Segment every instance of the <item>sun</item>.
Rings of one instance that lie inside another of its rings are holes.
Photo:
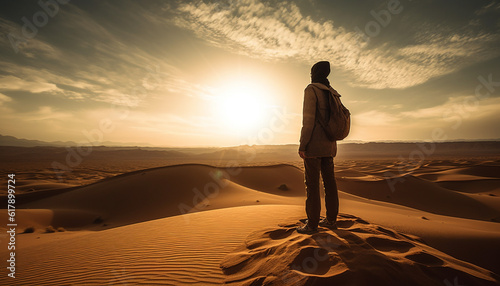
[[[263,125],[269,106],[269,96],[264,87],[258,84],[253,84],[247,81],[233,81],[224,85],[218,89],[214,97],[215,115],[221,126],[229,128],[231,132],[246,132],[257,129]]]

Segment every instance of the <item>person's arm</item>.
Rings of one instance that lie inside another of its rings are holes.
[[[303,122],[301,132],[299,151],[305,152],[308,144],[311,138],[315,122],[315,118],[316,110],[317,99],[314,91],[312,86],[308,86],[304,92],[303,115]]]

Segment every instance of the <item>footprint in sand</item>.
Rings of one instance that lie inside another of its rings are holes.
[[[493,272],[454,258],[425,244],[417,237],[400,233],[388,228],[374,225],[354,216],[341,214],[338,221],[341,228],[337,230],[321,228],[319,232],[308,235],[295,232],[296,224],[289,222],[273,229],[267,229],[255,232],[247,238],[246,243],[229,254],[222,261],[220,266],[225,276],[225,284],[230,285],[443,285],[443,281],[450,278],[450,273],[471,285],[499,285],[499,280]]]

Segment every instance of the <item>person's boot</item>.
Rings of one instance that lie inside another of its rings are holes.
[[[306,234],[310,234],[314,233],[318,231],[317,228],[313,228],[307,223],[302,226],[296,228],[296,231],[299,233]]]
[[[319,223],[319,226],[324,227],[326,227],[330,229],[337,229],[337,227],[336,222],[333,222],[329,220],[326,218],[322,219]]]

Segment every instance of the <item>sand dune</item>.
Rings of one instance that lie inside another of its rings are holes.
[[[301,235],[294,231],[297,224],[293,222],[276,227],[260,230],[250,235],[240,247],[225,257],[221,264],[222,271],[227,275],[225,282],[229,285],[397,285],[441,285],[455,281],[469,285],[498,285],[499,277],[491,272],[468,263],[461,261],[430,247],[417,237],[399,233],[390,229],[371,224],[362,219],[349,215],[340,215],[338,223],[339,229],[334,231],[322,227],[320,232],[310,235]]]
[[[18,245],[22,245],[15,255],[26,259],[19,259],[18,269],[22,269],[15,281],[19,285],[182,285],[190,284],[201,285],[220,285],[224,277],[219,265],[224,256],[241,243],[252,232],[272,225],[276,225],[285,218],[298,217],[303,213],[303,206],[277,205],[265,205],[229,208],[188,214],[155,220],[94,232],[82,231],[45,234],[41,233],[24,234],[18,235]],[[6,276],[1,276],[0,285],[9,285]],[[5,255],[3,246],[0,255]]]
[[[114,285],[118,284],[141,285],[183,285],[187,284],[208,285],[220,285],[226,278],[220,268],[220,264],[227,255],[234,255],[234,250],[240,248],[245,241],[254,240],[260,236],[250,235],[255,232],[261,234],[270,228],[274,231],[278,229],[289,228],[303,216],[303,206],[281,205],[262,205],[219,209],[154,220],[95,232],[80,231],[46,234],[38,233],[18,235],[19,245],[24,246],[17,251],[18,257],[29,257],[29,260],[20,260],[18,267],[24,271],[16,280],[20,285],[30,284],[43,285]],[[377,256],[388,263],[399,264],[398,256],[409,264],[422,257],[410,255],[427,251],[431,255],[446,262],[449,272],[437,270],[439,274],[451,274],[444,278],[452,283],[456,276],[459,282],[471,281],[465,279],[469,274],[475,277],[489,277],[489,272],[451,258],[434,249],[421,244],[415,236],[396,232],[389,229],[351,216],[343,215],[339,223],[345,245],[352,245],[352,256],[366,257]],[[315,242],[307,235],[299,235],[295,232],[285,231],[289,236],[276,241],[284,247],[315,247]],[[371,271],[380,276],[393,274],[381,267],[375,272],[374,265],[360,264],[359,270],[366,266],[365,277],[372,278]],[[268,259],[295,259],[291,250],[280,254],[269,252]],[[386,208],[384,212],[403,224],[410,224],[411,220],[404,221],[393,211],[391,215]],[[425,261],[414,262],[416,268],[441,267],[430,265]],[[399,248],[411,245],[417,245],[411,251],[401,252]],[[327,242],[331,240],[327,236],[334,236],[331,231],[323,230]],[[425,229],[436,232],[435,226],[426,226]],[[371,216],[380,220],[379,214],[372,211]],[[369,204],[363,203],[364,210],[369,211]],[[463,230],[453,233],[463,235],[467,232]],[[367,240],[366,250],[360,243]],[[405,218],[410,214],[401,210]],[[342,255],[346,255],[346,248],[342,248]],[[289,222],[283,227],[278,226],[284,222]],[[356,264],[351,264],[349,268],[356,268]],[[346,205],[346,209],[352,209],[351,205]],[[388,284],[396,280],[387,280]],[[496,242],[500,238],[497,233]],[[464,283],[460,285],[475,285]],[[450,227],[445,225],[446,230]]]
[[[494,179],[481,179],[467,180],[463,179],[459,181],[452,180],[446,181],[443,180],[437,183],[440,186],[452,190],[468,193],[475,193],[484,195],[495,196],[500,197],[500,180]]]
[[[17,186],[19,190],[19,192],[23,193],[27,193],[37,191],[49,190],[56,189],[71,188],[77,186],[75,185],[63,183],[58,183],[50,181],[44,180],[22,180]]]
[[[496,166],[483,165],[481,166],[473,166],[447,169],[445,170],[432,172],[426,171],[418,175],[419,178],[425,179],[434,182],[440,186],[448,189],[462,192],[482,194],[496,196],[500,196],[500,167]]]
[[[176,166],[150,169],[118,176],[89,185],[46,198],[23,204],[22,208],[59,210],[62,208],[95,214],[92,216],[66,217],[66,220],[58,217],[59,211],[54,211],[54,219],[58,226],[69,227],[68,223],[75,224],[75,220],[79,220],[80,225],[86,224],[91,225],[99,216],[108,227],[117,226],[196,211],[244,205],[267,204],[283,204],[297,202],[294,198],[304,193],[303,176],[300,170],[292,166],[278,166],[245,168],[237,169],[219,168],[203,165],[181,165]],[[282,185],[287,185],[287,190],[278,189]],[[25,200],[29,200],[28,194]]]
[[[322,230],[320,236],[341,243],[342,247],[328,251],[330,259],[315,272],[299,274],[286,261],[301,264],[313,255],[317,247],[316,236],[304,236],[292,231],[292,224],[305,217],[303,173],[299,168],[288,165],[258,166],[238,168],[227,168],[190,164],[153,168],[130,172],[83,186],[30,192],[21,196],[17,210],[18,232],[29,226],[35,226],[35,233],[18,234],[19,269],[23,269],[15,283],[43,285],[96,285],[125,283],[143,285],[180,285],[184,284],[219,285],[223,280],[247,282],[268,274],[268,279],[293,273],[303,281],[337,281],[346,285],[353,281],[377,281],[380,285],[403,284],[411,278],[428,285],[448,280],[453,286],[456,278],[460,285],[493,285],[498,277],[489,271],[500,273],[499,256],[500,224],[490,221],[499,215],[498,197],[488,195],[486,188],[493,192],[498,186],[494,163],[470,165],[465,162],[438,161],[427,163],[415,169],[412,174],[398,177],[393,192],[383,174],[397,169],[398,165],[380,161],[352,162],[337,163],[341,212],[351,214],[342,216],[339,231]],[[449,183],[471,182],[483,191],[464,192],[445,187]],[[65,228],[66,232],[42,233],[48,225]],[[0,219],[6,221],[6,211],[0,213]],[[5,247],[1,247],[0,255],[7,255]],[[326,257],[326,252],[318,250],[321,257]],[[275,261],[269,269],[263,266]],[[220,268],[221,260],[227,275]],[[1,277],[0,284],[9,284]],[[251,245],[252,250],[242,248]],[[258,253],[265,256],[251,256]]]
[[[416,235],[422,238],[431,246],[455,257],[472,263],[500,274],[500,265],[497,260],[500,255],[500,224],[493,222],[482,221],[439,215],[394,204],[370,200],[344,193],[340,193],[341,207],[340,212],[352,214],[366,219],[375,224],[391,228],[403,233]]]
[[[352,178],[348,179],[338,178],[339,189],[346,192],[367,198],[399,204],[433,213],[459,217],[477,219],[490,221],[500,217],[500,209],[495,209],[467,195],[447,189],[443,188],[436,184],[416,177],[411,175],[393,178],[391,182],[381,178],[377,180],[355,179]]]

